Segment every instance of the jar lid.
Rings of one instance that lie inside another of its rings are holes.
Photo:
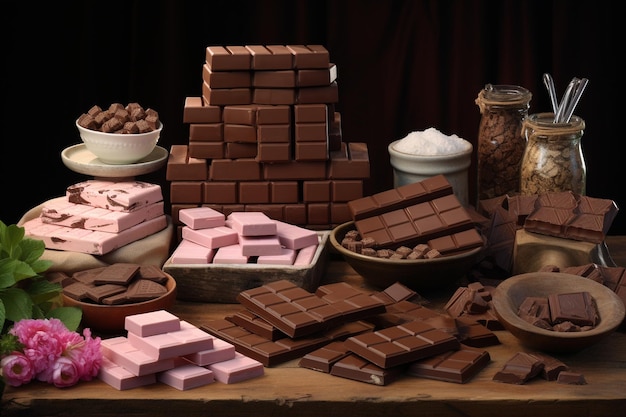
[[[523,87],[514,85],[497,85],[487,84],[484,89],[480,91],[476,102],[481,108],[485,105],[490,106],[495,105],[518,106],[527,106],[532,97],[532,93],[527,89]]]
[[[554,123],[554,113],[536,113],[528,116],[524,119],[523,124],[522,132],[526,132],[526,130],[531,129],[535,134],[542,135],[554,135],[569,134],[584,131],[585,127],[585,121],[581,118],[575,115],[572,116],[569,122],[564,122]]]

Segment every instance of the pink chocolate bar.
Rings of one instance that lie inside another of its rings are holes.
[[[125,330],[132,333],[136,334],[137,336],[144,337],[176,331],[180,330],[180,318],[165,310],[157,310],[151,312],[136,314],[125,317]]]
[[[66,196],[69,202],[103,208],[115,211],[124,211],[128,212],[133,211],[150,204],[158,202],[163,200],[161,186],[140,181],[118,181],[120,182],[93,179],[81,182],[67,187],[66,192]]]
[[[318,247],[318,244],[313,246],[308,246],[303,248],[298,251],[296,258],[294,261],[294,265],[310,265],[312,262]]]
[[[142,350],[151,356],[157,359],[163,359],[187,355],[196,352],[213,348],[213,341],[214,337],[202,330],[185,321],[181,320],[180,325],[180,330],[146,337],[141,337],[132,333],[128,333],[128,340],[136,347]]]
[[[225,246],[218,249],[213,259],[213,264],[247,264],[250,258],[242,253],[242,247],[238,244],[233,245]]]
[[[152,374],[170,369],[175,366],[174,358],[157,359],[149,355],[131,344],[126,337],[121,336],[101,340],[101,347],[103,356],[127,370],[135,376],[142,376]]]
[[[49,224],[54,224],[62,226],[115,233],[125,230],[144,221],[157,217],[164,214],[164,205],[163,201],[150,204],[131,212],[114,211],[102,208],[69,202],[65,198],[61,197],[49,201],[44,204],[40,216],[43,222]]]
[[[113,233],[73,228],[43,223],[39,216],[24,223],[25,232],[29,237],[43,241],[47,249],[51,249],[78,252],[96,255],[103,255],[131,243],[156,233],[167,227],[167,219],[164,214],[153,219],[147,220],[118,233]]]
[[[174,250],[171,257],[171,263],[176,264],[207,264],[213,261],[216,250],[214,249],[210,249],[202,245],[183,239]]]
[[[191,208],[187,208],[179,210],[179,221],[193,229],[202,229],[223,226],[225,225],[225,215],[218,211],[209,207],[195,207]]]
[[[208,368],[213,371],[216,380],[225,384],[235,383],[261,376],[264,374],[264,367],[262,363],[256,360],[246,356],[238,352],[236,352],[235,358],[209,365]]]
[[[238,232],[242,236],[260,236],[275,235],[277,231],[276,221],[270,218],[262,212],[231,212],[227,218],[227,225]]]
[[[223,226],[205,229],[194,230],[188,226],[184,226],[182,229],[182,238],[211,249],[216,249],[225,246],[236,244],[239,242],[238,232],[228,227]]]
[[[276,235],[270,236],[245,236],[239,235],[239,244],[242,248],[242,254],[246,256],[278,255],[282,254],[282,247],[279,239]]]
[[[224,340],[218,338],[214,338],[213,343],[213,349],[205,350],[183,356],[184,358],[197,365],[202,366],[206,366],[214,363],[221,362],[235,358],[235,354],[236,350],[234,345]]]
[[[297,250],[309,246],[319,244],[319,239],[316,232],[299,226],[275,220],[277,228],[277,234],[281,243],[284,247]]]
[[[157,377],[158,381],[173,387],[179,390],[187,390],[210,384],[215,381],[214,375],[212,371],[204,367],[181,360],[180,359],[176,367],[158,374]]]
[[[103,357],[98,375],[98,378],[109,385],[118,390],[126,390],[155,383],[156,383],[156,374],[153,373],[141,376],[134,375],[122,366],[116,364],[105,357]]]
[[[281,248],[281,253],[277,255],[262,255],[257,258],[257,264],[264,264],[287,265],[293,265],[296,257],[296,250],[287,248]]]

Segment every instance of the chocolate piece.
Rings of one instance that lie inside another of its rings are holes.
[[[115,263],[102,270],[98,275],[93,278],[93,283],[97,285],[106,284],[128,285],[138,271],[140,267],[138,264],[126,263]]]
[[[506,362],[500,371],[499,371],[493,376],[493,380],[499,382],[522,385],[542,372],[544,365],[542,361],[535,357],[525,352],[518,352]]]
[[[535,324],[540,321],[544,322],[548,327],[551,323],[550,310],[547,297],[526,297],[519,306],[517,315],[531,324]]]
[[[412,363],[406,371],[408,375],[438,380],[464,384],[474,377],[478,372],[485,368],[491,359],[488,351],[466,347],[461,347],[459,350],[447,352]]]
[[[255,334],[225,319],[218,319],[202,324],[201,328],[209,333],[234,345],[237,351],[262,363],[267,367],[271,367],[292,359],[300,357],[335,340],[342,340],[349,336],[372,330],[373,325],[360,321],[346,323],[325,332],[296,339],[287,337],[273,341]]]
[[[558,359],[554,357],[547,355],[543,353],[538,353],[534,352],[530,354],[538,359],[542,362],[544,366],[541,372],[541,376],[545,379],[549,381],[553,381],[558,379],[560,373],[564,371],[569,371],[569,367],[564,363]]]
[[[345,345],[344,341],[334,341],[320,348],[306,354],[299,360],[299,366],[330,374],[330,372],[334,364],[341,359],[351,354],[350,350]]]
[[[421,321],[417,320],[396,326],[383,329],[350,337],[346,341],[346,346],[353,352],[373,363],[383,368],[389,368],[418,360],[429,356],[460,348],[460,344],[456,338]]]
[[[257,316],[250,311],[246,310],[236,312],[235,314],[226,317],[226,319],[243,328],[253,333],[273,341],[286,337],[286,335],[274,326],[269,323],[265,320]]]
[[[583,374],[575,372],[565,371],[561,371],[558,375],[556,382],[558,383],[573,385],[586,385],[587,382]]]
[[[468,316],[463,316],[455,319],[456,327],[457,331],[455,335],[460,342],[464,345],[477,348],[491,346],[499,345],[500,342],[496,334],[492,332],[488,326],[479,322]]]
[[[102,304],[107,304],[109,305],[113,304],[134,303],[141,302],[157,298],[163,295],[167,292],[167,288],[165,286],[151,280],[143,279],[136,279],[128,287],[126,291],[101,299]]]
[[[556,324],[568,321],[579,326],[595,326],[598,321],[598,313],[596,303],[590,293],[586,292],[574,292],[576,293],[558,294],[550,294],[548,297],[552,324]]]
[[[122,285],[110,284],[103,284],[89,287],[86,293],[86,297],[97,303],[102,303],[103,298],[104,299],[126,291],[126,287]]]
[[[390,368],[382,368],[373,364],[354,354],[350,354],[336,361],[330,370],[330,375],[337,376],[361,382],[382,386],[387,385],[401,376],[404,369],[403,365]]]
[[[471,229],[429,240],[427,243],[431,248],[436,250],[443,255],[453,254],[465,251],[471,249],[483,246],[484,242],[483,239],[477,229],[471,227]]]

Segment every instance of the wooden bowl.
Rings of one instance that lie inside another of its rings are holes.
[[[74,306],[82,308],[82,317],[81,326],[85,328],[90,328],[93,332],[110,334],[117,333],[123,333],[126,316],[154,311],[163,309],[167,310],[175,303],[176,299],[177,286],[174,278],[170,275],[166,274],[168,278],[166,284],[167,292],[158,298],[142,302],[114,305],[107,305],[97,304],[79,301],[64,294],[62,295],[64,306]]]
[[[328,240],[335,251],[342,255],[346,262],[370,284],[383,290],[397,281],[416,291],[445,288],[454,284],[467,273],[478,260],[484,246],[453,255],[449,255],[438,258],[410,260],[405,259],[397,260],[378,258],[357,253],[347,249],[340,244],[347,231],[355,229],[354,222],[350,221],[338,226],[332,230]]]
[[[493,307],[502,325],[516,337],[524,345],[530,348],[542,351],[560,353],[567,353],[579,351],[592,345],[606,337],[618,328],[624,319],[625,315],[625,306],[621,299],[609,288],[588,278],[570,274],[551,272],[535,272],[520,274],[509,278],[501,282],[496,288],[492,297]],[[517,315],[518,309],[523,300],[529,296],[543,297],[553,294],[580,292],[590,292],[596,302],[600,318],[599,322],[593,329],[577,332],[562,332],[544,329],[529,323]]]

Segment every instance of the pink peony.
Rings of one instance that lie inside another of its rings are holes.
[[[6,383],[12,386],[17,387],[23,384],[30,382],[35,374],[30,360],[24,354],[15,351],[14,353],[6,356],[0,362],[1,371]]]
[[[48,370],[46,382],[51,383],[60,388],[71,386],[75,384],[79,381],[81,376],[78,368],[74,362],[70,358],[62,356],[56,360],[52,367]]]

